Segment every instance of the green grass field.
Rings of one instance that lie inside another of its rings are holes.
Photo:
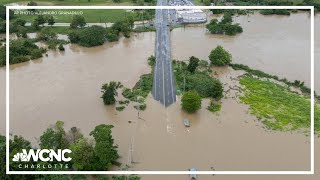
[[[78,13],[82,12],[84,14],[82,14],[85,18],[87,23],[97,23],[114,22],[119,20],[123,20],[128,16],[134,16],[135,20],[139,20],[137,16],[132,12],[128,12],[125,10],[119,9],[99,10],[89,10],[83,9],[85,10],[52,10],[59,13],[64,12],[73,11]],[[67,14],[68,15],[63,14],[65,15],[54,15],[55,21],[59,23],[70,23],[72,19],[73,15]],[[23,19],[27,21],[28,22],[32,22],[36,16],[37,15],[15,15],[15,19]],[[43,12],[48,10],[38,10]]]
[[[244,95],[240,98],[242,102],[250,106],[251,113],[257,116],[269,129],[276,130],[284,131],[297,130],[308,130],[310,127],[310,100],[304,96],[291,92],[287,87],[279,85],[274,82],[263,80],[258,79],[251,76],[245,76],[240,79],[240,84],[245,87]],[[320,134],[320,109],[319,104],[315,106],[315,131]]]

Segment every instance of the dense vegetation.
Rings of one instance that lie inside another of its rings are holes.
[[[1,46],[0,49],[0,67],[7,65],[6,64],[6,47],[5,46]]]
[[[145,100],[149,93],[151,92],[152,88],[153,76],[153,72],[150,73],[141,75],[139,80],[132,89],[123,86],[120,82],[116,82],[112,81],[103,85],[102,88],[102,94],[103,92],[102,98],[104,102],[105,105],[111,105],[116,104],[116,110],[119,111],[123,111],[125,108],[127,106],[132,102],[135,109],[140,110],[145,110],[147,107],[146,103],[145,105]],[[155,62],[155,57],[151,55],[148,59],[148,64],[152,67],[153,67]],[[126,99],[122,99],[118,98],[118,95],[117,90],[120,88],[122,96]]]
[[[211,34],[222,34],[231,35],[235,35],[238,33],[242,33],[243,31],[242,27],[238,24],[239,23],[234,24],[232,18],[232,14],[227,11],[228,12],[225,12],[223,17],[222,20],[218,21],[217,19],[212,19],[209,24],[206,25],[206,27]]]
[[[232,55],[221,46],[220,45],[218,46],[212,50],[209,56],[209,60],[210,60],[212,65],[219,66],[224,66],[230,64],[232,60]]]
[[[182,109],[188,112],[189,113],[193,113],[200,109],[201,107],[201,98],[196,91],[188,91],[183,94],[181,101],[182,103],[181,102]]]
[[[213,78],[211,75],[211,71],[210,67],[206,64],[205,63],[203,67],[200,64],[204,64],[199,62],[199,66],[198,68],[197,68],[192,72],[189,71],[188,67],[190,64],[189,62],[189,65],[182,61],[173,61],[174,71],[176,82],[176,86],[178,93],[182,92],[193,91],[193,90],[197,92],[201,97],[206,98],[214,98],[219,99],[222,97],[223,89],[221,82],[217,79]],[[194,59],[196,57],[191,57],[190,60]]]
[[[305,83],[298,80],[292,81],[294,82],[289,81],[285,78],[281,79],[277,76],[275,75],[271,75],[262,71],[253,69],[245,65],[241,64],[230,64],[231,67],[236,70],[243,70],[250,74],[261,78],[267,78],[272,79],[285,83],[286,85],[295,87],[300,89],[303,94],[310,96],[312,90],[303,84]],[[315,97],[320,103],[320,96],[319,96],[316,94],[315,93]]]
[[[112,82],[103,85],[101,89],[103,94],[101,98],[102,98],[105,105],[111,105],[116,103],[116,101],[115,96],[119,95],[117,93],[117,89],[122,87],[121,83],[120,82],[110,81]]]
[[[81,46],[90,47],[101,45],[106,41],[106,29],[100,26],[92,26],[90,27],[78,30],[73,31],[68,35],[71,42],[72,43],[77,43],[81,45]]]
[[[127,20],[123,21],[118,21],[113,24],[112,27],[108,28],[104,28],[100,26],[94,26],[83,28],[83,24],[81,25],[82,22],[76,23],[72,26],[75,30],[71,31],[68,35],[71,42],[73,43],[77,43],[83,46],[87,47],[91,47],[101,45],[107,40],[110,42],[115,41],[119,39],[120,34],[122,34],[127,38],[129,38],[132,31],[134,21],[133,20],[133,19],[128,18]]]
[[[207,108],[208,110],[214,113],[220,111],[221,107],[221,104],[212,100],[211,99],[209,106]]]
[[[27,39],[19,39],[15,40],[12,40],[10,43],[10,58],[9,60],[10,64],[15,64],[17,63],[29,61],[31,59],[36,59],[42,57],[42,54],[46,52],[46,49],[42,48],[40,48],[35,44],[33,40]]]
[[[272,14],[279,15],[289,15],[291,14],[289,10],[283,9],[264,9],[266,10],[261,10],[260,13],[264,15],[274,15]]]
[[[69,169],[61,169],[59,165],[58,168],[51,170],[77,170],[100,171],[108,170],[113,165],[121,165],[116,161],[119,157],[112,135],[112,125],[107,125],[103,124],[96,126],[90,134],[93,138],[88,139],[82,134],[78,128],[72,127],[68,132],[64,128],[64,123],[61,121],[57,121],[55,126],[47,129],[39,138],[39,145],[42,149],[46,148],[55,150],[67,148],[73,152],[69,156],[73,159],[69,163]],[[84,175],[9,175],[11,176],[5,174],[5,166],[6,168],[5,159],[5,137],[0,135],[0,151],[1,155],[0,164],[0,179],[6,180],[7,179],[75,179],[86,179]],[[15,135],[10,138],[10,159],[12,159],[13,155],[19,152],[23,149],[30,149],[34,148],[29,141],[20,136]],[[10,161],[10,170],[31,170],[33,169],[20,169],[16,166],[17,162]],[[136,180],[141,179],[137,176],[132,176],[128,179]],[[121,176],[112,176],[113,180],[124,178]],[[56,162],[52,161],[47,162],[47,164],[52,164],[52,168]],[[109,177],[105,176],[99,176],[98,179],[104,178],[105,179]],[[24,164],[28,163],[31,165],[33,162],[23,162]],[[37,162],[41,164],[45,164],[45,162]]]
[[[300,129],[304,130],[308,130],[310,127],[310,100],[304,96],[298,94],[290,91],[291,90],[287,87],[268,80],[263,80],[259,78],[254,77],[250,75],[245,75],[240,80],[240,84],[245,87],[244,96],[240,97],[241,101],[249,105],[252,112],[255,115],[265,124],[267,128],[274,130],[279,130],[283,131]],[[315,107],[315,130],[318,134],[320,131],[320,109],[317,104]]]

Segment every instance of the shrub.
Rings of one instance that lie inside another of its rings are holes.
[[[274,15],[272,14],[279,15],[289,15],[291,14],[289,10],[283,9],[263,9],[265,10],[261,10],[260,13],[264,15]]]
[[[81,31],[79,37],[80,39],[79,44],[83,46],[89,47],[96,46],[104,44],[105,40],[105,34],[106,32],[104,28],[99,26],[93,26],[88,28],[87,28]]]
[[[220,81],[209,76],[205,74],[201,73],[198,73],[187,77],[186,79],[187,83],[187,90],[194,90],[202,97],[209,97],[216,98],[218,99],[222,97],[223,89],[222,85]]]
[[[6,50],[5,46],[1,46],[3,47],[0,47],[0,67],[3,66],[7,65],[6,64]]]
[[[45,50],[41,49],[36,49],[32,51],[31,52],[30,57],[32,60],[35,59],[41,58],[43,53],[44,53]]]
[[[42,54],[46,52],[46,50],[42,48],[40,48],[36,45],[35,44],[33,40],[27,39],[18,39],[16,40],[12,40],[10,43],[10,56],[9,60],[10,64],[16,64],[14,63],[24,62],[29,60],[31,59],[29,58],[34,59],[42,57]]]
[[[222,34],[231,35],[235,35],[238,33],[242,33],[243,31],[242,27],[237,23],[235,24],[233,24],[232,15],[232,13],[228,11],[227,10],[224,14],[224,16],[220,22],[216,19],[212,19],[209,24],[206,25],[206,27],[211,34]]]
[[[194,91],[191,91],[184,93],[181,100],[182,102],[181,107],[182,105],[182,109],[183,109],[189,113],[193,113],[200,109],[201,107],[201,98],[198,94],[198,93]]]
[[[199,64],[199,61],[201,61],[197,58],[193,56],[192,55],[189,59],[189,63],[187,67],[188,71],[192,73],[195,71]]]
[[[135,109],[144,111],[146,108],[147,107],[146,104],[142,104],[138,105],[135,105],[134,107]]]
[[[60,51],[65,51],[65,49],[61,43],[58,48]]]
[[[110,28],[107,28],[106,33],[106,39],[110,42],[118,41],[119,39],[119,37],[118,32]]]
[[[79,31],[71,31],[68,35],[68,37],[71,43],[77,43],[81,40],[80,39],[79,33],[80,35]]]
[[[209,111],[215,113],[213,112],[217,112],[220,111],[221,107],[221,104],[216,103],[215,101],[211,101],[209,106],[207,108]]]
[[[86,24],[85,18],[83,16],[79,15],[75,15],[72,19],[71,24],[70,22],[70,27],[74,29],[79,28],[83,28]]]
[[[120,106],[115,108],[117,109],[115,110],[119,111],[123,111],[125,108],[125,106]]]
[[[153,55],[149,57],[148,60],[148,65],[152,67],[155,65],[156,61],[155,55],[154,57]]]
[[[209,58],[211,62],[211,64],[218,66],[222,66],[230,64],[232,60],[232,55],[221,46],[217,46],[214,50],[212,50],[209,56]]]
[[[53,32],[53,29],[49,27],[46,27],[42,28],[40,32],[37,33],[37,38],[38,40],[47,41],[52,41],[57,39],[57,34],[54,30]]]
[[[101,89],[103,94],[101,98],[102,98],[105,105],[110,105],[115,104],[116,100],[115,101],[115,96],[117,96],[117,89],[123,86],[121,84],[120,82],[110,81],[112,82],[103,85]]]

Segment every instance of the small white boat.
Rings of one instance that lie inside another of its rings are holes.
[[[186,127],[190,127],[190,121],[188,119],[184,119],[183,122]]]

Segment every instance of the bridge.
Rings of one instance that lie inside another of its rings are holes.
[[[155,100],[159,101],[161,103],[166,107],[172,104],[176,101],[176,94],[175,83],[172,64],[171,59],[171,54],[170,31],[170,21],[169,23],[170,10],[166,9],[156,9],[155,20],[156,36],[155,47],[155,51],[156,63],[154,69],[153,86],[152,90],[152,94]],[[168,6],[167,0],[157,0],[157,6]]]

